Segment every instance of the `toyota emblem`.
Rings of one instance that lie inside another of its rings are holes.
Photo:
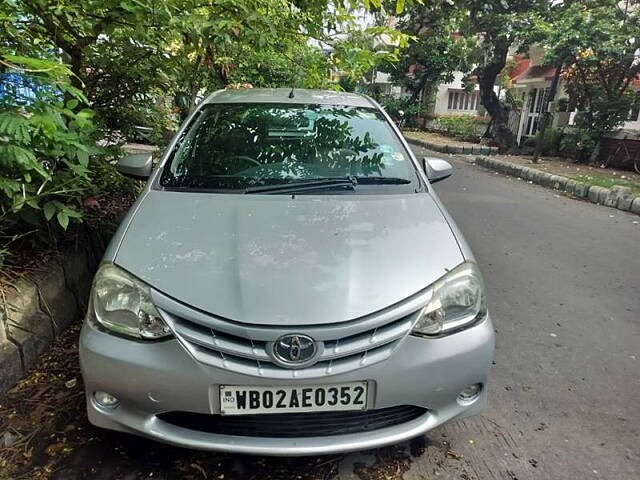
[[[296,334],[287,334],[277,339],[273,345],[273,356],[281,363],[288,366],[299,366],[307,364],[315,359],[318,349],[317,343],[310,337],[306,335]]]

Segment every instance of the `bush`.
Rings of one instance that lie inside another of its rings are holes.
[[[159,99],[154,102],[150,99],[143,100],[145,101],[136,102],[130,105],[129,115],[123,117],[130,122],[126,127],[124,121],[120,132],[125,136],[128,141],[133,142],[158,146],[163,146],[167,143],[167,139],[172,137],[168,134],[175,132],[179,128],[180,122],[179,115],[173,112],[167,102],[163,102]]]
[[[70,85],[68,68],[58,62],[6,55],[4,59],[16,65],[41,72],[36,75],[11,73],[12,80],[2,82],[3,94],[0,99],[0,270],[9,252],[9,243],[14,249],[17,242],[30,248],[55,247],[65,231],[83,221],[85,200],[90,196],[104,193],[108,188],[122,185],[114,180],[115,168],[107,159],[105,150],[96,146],[93,112],[83,106],[87,101],[82,92]],[[127,191],[123,189],[118,195],[126,195]]]
[[[87,101],[82,93],[67,83],[69,71],[59,63],[20,57],[7,57],[12,61],[36,70],[49,70],[39,76],[28,77],[27,95],[24,88],[11,91],[0,99],[0,160],[2,167],[0,171],[0,206],[2,210],[0,229],[6,232],[20,223],[35,225],[54,219],[65,230],[70,222],[81,220],[82,195],[90,187],[89,168],[90,156],[99,152],[91,138],[95,128],[92,121],[93,111],[81,107]]]
[[[566,112],[570,111],[569,100],[568,98],[564,97],[557,100],[557,106],[558,112]]]
[[[562,141],[564,134],[562,130],[547,128],[544,135],[542,147],[541,151],[542,155],[557,155],[561,151],[561,147]],[[536,143],[538,137],[540,134],[539,132],[536,138]]]
[[[559,149],[562,154],[583,162],[588,159],[596,144],[596,140],[593,132],[587,129],[571,129],[565,131],[561,140]]]
[[[171,92],[170,83],[161,70],[166,59],[161,53],[149,47],[131,41],[114,38],[112,41],[100,40],[88,52],[86,73],[83,77],[85,94],[91,99],[91,105],[96,114],[96,122],[104,134],[110,134],[119,139],[123,137],[129,141],[159,145],[163,140],[165,130],[176,130],[177,117],[171,114]]]
[[[414,128],[418,127],[418,117],[420,117],[422,113],[422,105],[413,103],[410,103],[409,98],[401,98],[389,97],[381,101],[382,105],[385,110],[393,119],[397,121],[404,117],[404,128]],[[399,115],[402,110],[403,115]]]
[[[476,127],[478,122],[475,116],[469,115],[454,115],[450,116],[444,116],[440,117],[434,122],[433,127],[438,130],[442,130],[448,135],[462,140],[475,142],[479,141],[479,136]]]

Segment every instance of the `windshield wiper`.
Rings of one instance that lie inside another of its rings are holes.
[[[281,192],[288,193],[293,193],[329,187],[340,186],[344,186],[354,190],[358,183],[358,178],[351,176],[344,177],[330,177],[318,179],[301,180],[293,182],[281,184],[257,186],[245,188],[244,194],[263,193],[277,193]]]
[[[410,179],[397,177],[359,176],[346,176],[344,177],[332,177],[302,180],[298,180],[294,182],[280,184],[249,187],[245,189],[244,193],[248,194],[255,193],[294,193],[330,187],[344,186],[354,190],[358,184],[367,185],[400,185],[412,183]]]
[[[405,178],[397,177],[389,177],[367,176],[359,176],[355,178],[359,184],[380,185],[398,185],[407,184],[411,183],[411,180]]]

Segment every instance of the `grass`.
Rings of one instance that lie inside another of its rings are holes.
[[[619,186],[630,187],[634,195],[640,195],[640,184],[627,180],[615,178],[608,176],[593,174],[589,175],[582,175],[570,176],[571,179],[585,183],[589,185],[595,185],[610,188],[613,186]]]

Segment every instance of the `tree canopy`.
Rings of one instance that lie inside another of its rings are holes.
[[[129,138],[151,134],[153,143],[162,142],[164,131],[169,131],[206,94],[233,84],[250,84],[261,87],[291,86],[340,88],[329,84],[329,69],[338,68],[354,80],[376,65],[397,59],[397,49],[406,44],[406,36],[389,28],[377,26],[365,29],[359,24],[355,13],[377,6],[376,2],[349,0],[0,0],[0,217],[0,241],[39,227],[51,220],[64,229],[82,220],[86,199],[113,181],[111,164],[104,147],[106,137]],[[392,42],[382,51],[376,51],[371,42],[356,41],[384,36]]]
[[[640,73],[640,2],[636,0],[621,2],[613,0],[583,0],[575,2],[554,5],[549,20],[537,19],[532,30],[532,40],[545,48],[544,62],[562,67],[561,78],[572,104],[580,112],[576,120],[577,125],[589,131],[592,137],[596,140],[621,125],[627,119],[632,108],[638,101],[638,94],[631,88]]]
[[[407,6],[398,17],[397,29],[413,39],[402,52],[399,61],[387,66],[393,80],[411,92],[411,101],[415,101],[422,91],[427,98],[440,83],[452,82],[454,71],[469,71],[471,67],[468,63],[472,49],[475,45],[475,39],[462,37],[459,32],[463,19],[463,10],[458,9],[453,3],[443,2],[431,2],[427,3],[413,3]]]

